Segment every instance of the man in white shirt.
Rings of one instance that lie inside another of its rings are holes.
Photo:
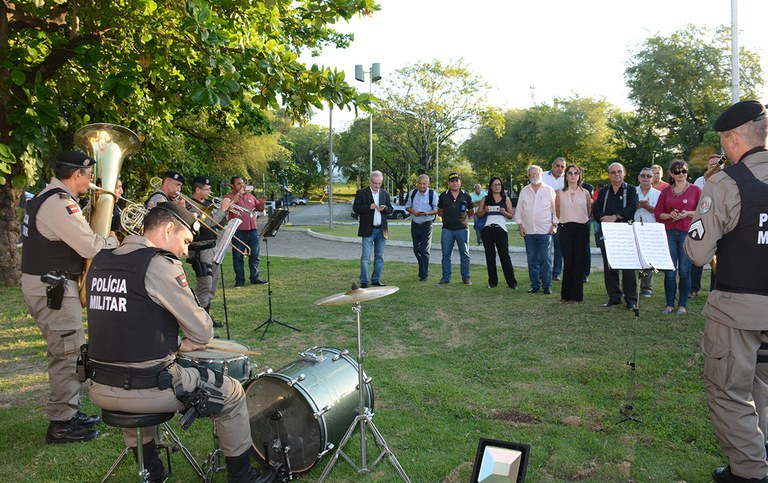
[[[429,188],[430,178],[425,174],[421,174],[418,178],[418,188],[411,191],[406,202],[406,209],[411,215],[411,231],[414,253],[418,262],[419,270],[419,281],[426,281],[429,273],[430,248],[432,241],[432,225],[437,213],[437,193]]]
[[[550,253],[552,242],[552,235],[556,233],[558,222],[555,203],[556,195],[554,189],[542,182],[542,170],[539,166],[533,165],[528,168],[528,176],[530,183],[520,191],[515,216],[519,231],[525,242],[529,275],[531,282],[529,293],[538,293],[541,288],[545,294],[551,294],[552,275]]]
[[[565,180],[564,171],[566,163],[564,157],[558,157],[553,161],[551,170],[544,173],[542,177],[542,182],[556,191],[563,189]],[[563,263],[560,245],[560,236],[558,231],[552,235],[553,254],[551,263],[552,271],[552,280],[560,280],[560,274],[562,273]]]
[[[638,177],[639,184],[636,189],[638,197],[638,207],[634,215],[634,221],[644,223],[656,223],[656,219],[654,214],[654,210],[661,192],[652,186],[653,175],[653,171],[651,167],[647,167],[642,169]],[[646,271],[641,278],[641,293],[643,297],[651,297],[653,289],[653,271]]]

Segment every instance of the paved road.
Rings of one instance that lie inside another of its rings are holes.
[[[360,239],[339,237],[311,232],[311,230],[282,226],[278,232],[276,237],[268,241],[270,255],[300,258],[318,258],[352,260],[360,258]],[[291,208],[290,220],[293,224],[310,225],[328,224],[328,205],[313,204]],[[388,241],[385,253],[385,261],[398,261],[410,263],[416,263],[410,242]],[[351,203],[334,203],[334,222],[356,223],[349,214],[351,210]],[[513,267],[527,267],[527,260],[524,250],[514,246],[511,253]],[[477,265],[485,265],[485,256],[482,247],[470,246],[471,263]],[[441,264],[441,256],[439,244],[433,244],[430,264]],[[601,256],[593,254],[592,259],[593,270],[602,271]],[[459,265],[458,251],[454,249],[452,264]]]

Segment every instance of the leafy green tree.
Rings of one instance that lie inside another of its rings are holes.
[[[257,135],[265,133],[262,111],[283,107],[293,119],[307,120],[313,109],[331,103],[341,108],[369,108],[370,94],[359,94],[346,81],[343,73],[314,65],[309,67],[298,61],[298,52],[330,46],[344,49],[352,37],[333,31],[327,25],[378,9],[373,0],[271,0],[267,2],[188,0],[180,4],[163,4],[150,0],[80,3],[71,1],[22,0],[0,6],[0,222],[4,227],[0,240],[0,272],[0,284],[18,282],[18,258],[15,245],[18,228],[15,212],[21,189],[33,183],[45,163],[50,164],[57,150],[71,147],[73,131],[90,122],[110,122],[134,129],[143,140],[142,152],[125,162],[126,170],[151,171],[170,165],[185,165],[187,158],[176,158],[190,153],[180,141],[190,134],[175,124],[194,115],[203,118],[221,128],[235,128]]]
[[[328,127],[312,124],[293,128],[286,132],[279,143],[291,153],[282,167],[283,175],[282,179],[286,179],[292,187],[300,189],[303,197],[309,197],[310,191],[322,189],[328,182],[329,140]]]
[[[725,27],[710,30],[689,26],[667,37],[657,36],[647,38],[633,54],[625,73],[627,84],[630,90],[629,98],[636,106],[641,125],[652,127],[653,136],[659,136],[663,151],[656,156],[661,158],[687,156],[703,141],[703,134],[712,130],[713,121],[730,103],[730,29]],[[742,48],[740,52],[740,90],[742,98],[757,98],[757,92],[762,83],[762,70],[757,55]],[[632,144],[639,144],[650,134],[640,132],[640,137],[632,140]]]

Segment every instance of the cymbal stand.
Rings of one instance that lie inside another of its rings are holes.
[[[366,443],[366,426],[370,429],[381,452],[371,465],[371,468],[375,467],[386,454],[390,462],[404,482],[410,483],[410,480],[394,454],[387,445],[381,433],[372,421],[373,414],[369,408],[365,407],[364,387],[366,382],[363,366],[364,353],[362,347],[361,315],[361,307],[359,303],[354,303],[352,309],[356,315],[357,325],[358,359],[358,379],[359,407],[358,414],[350,425],[333,456],[321,475],[318,481],[323,482],[328,477],[340,455],[359,473],[367,473],[371,471],[367,464]],[[361,463],[358,467],[343,450],[358,424],[360,431]]]
[[[209,454],[203,464],[203,469],[205,474],[203,482],[208,483],[213,481],[213,475],[216,473],[221,472],[224,468],[221,462],[221,451],[216,423],[217,422],[213,421],[213,439],[214,445],[213,449]]]

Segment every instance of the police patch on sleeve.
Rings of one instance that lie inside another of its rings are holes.
[[[705,214],[711,209],[712,205],[712,200],[713,202],[711,195],[705,195],[701,200],[699,206],[699,213],[703,215],[704,214]]]
[[[182,274],[177,277],[176,278],[177,283],[182,287],[185,288],[189,285],[188,284],[185,274]]]
[[[702,221],[699,219],[691,224],[688,232],[688,236],[692,239],[697,241],[702,240],[705,234],[705,230]]]
[[[70,215],[77,213],[80,211],[79,207],[77,203],[72,202],[72,203],[68,205],[66,209]]]

